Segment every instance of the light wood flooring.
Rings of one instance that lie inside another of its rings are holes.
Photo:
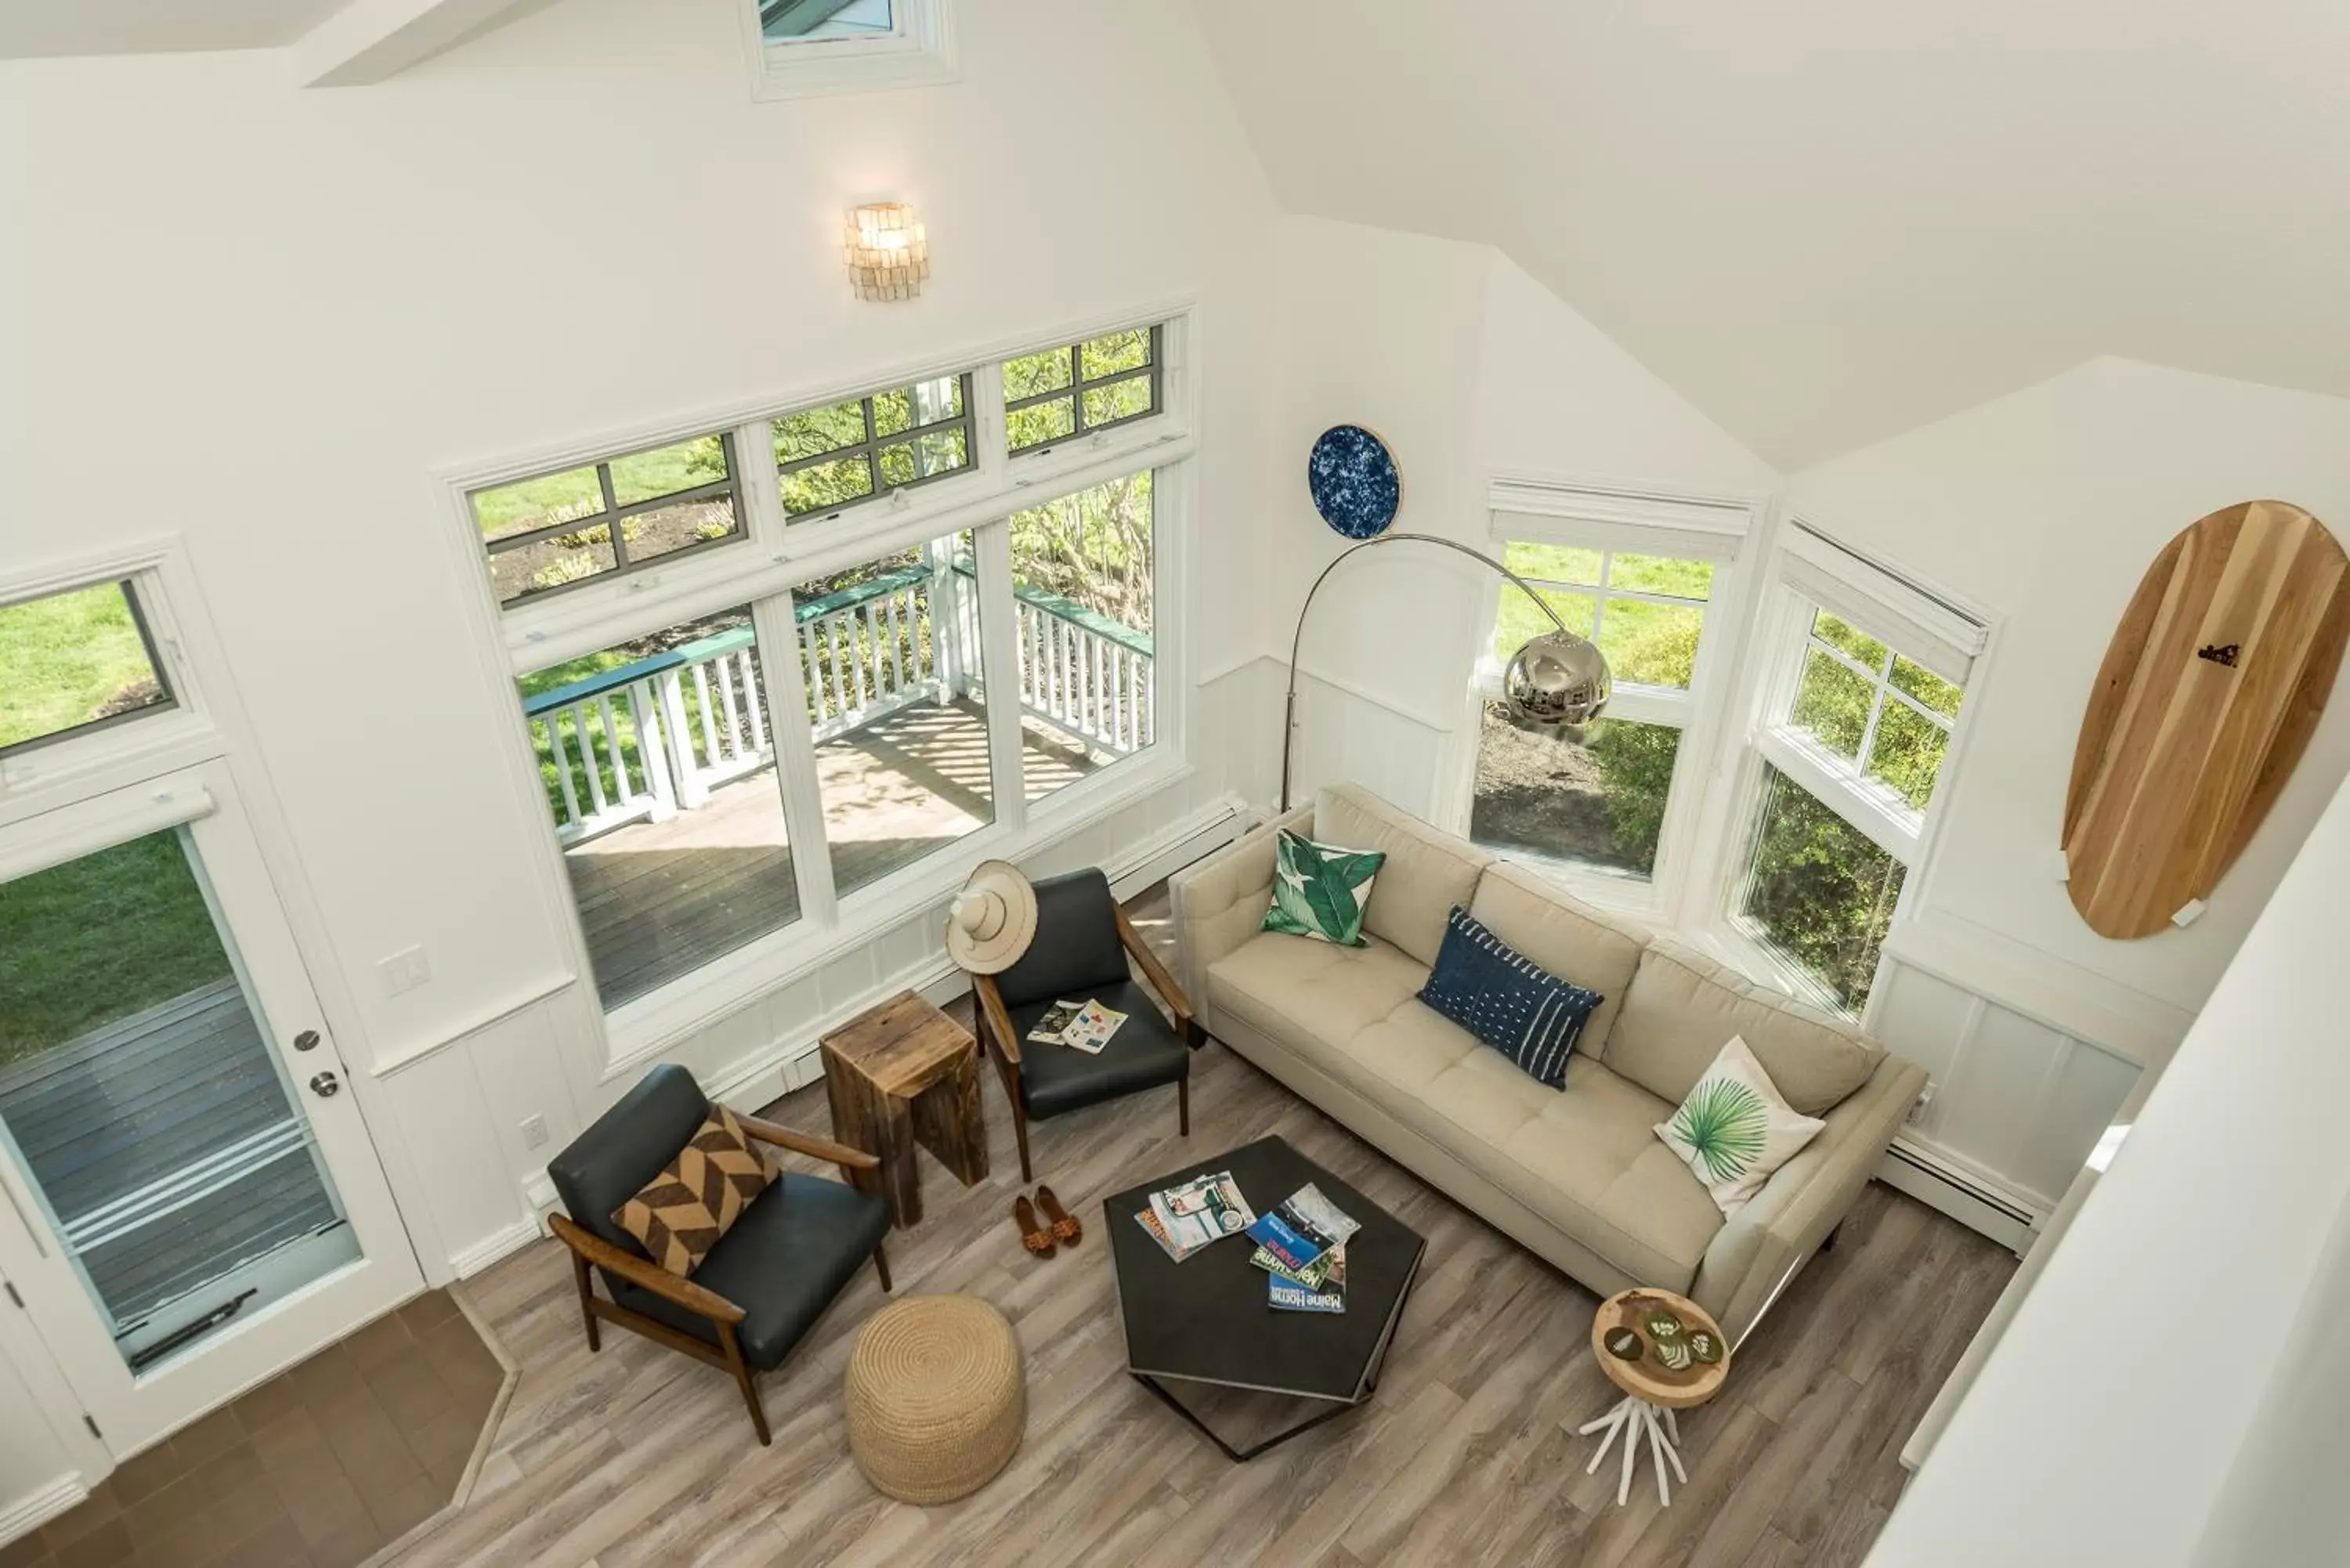
[[[969,1292],[997,1303],[1015,1324],[1028,1359],[1028,1437],[1008,1469],[971,1499],[929,1511],[881,1499],[855,1469],[842,1430],[840,1380],[858,1327],[886,1299],[865,1271],[763,1391],[776,1441],[762,1450],[725,1376],[636,1336],[608,1329],[600,1355],[586,1350],[565,1258],[550,1241],[535,1245],[463,1287],[523,1371],[468,1505],[388,1557],[399,1568],[500,1565],[969,1564],[1372,1568],[1390,1564],[1842,1568],[1864,1556],[1902,1487],[1898,1450],[2013,1268],[2010,1253],[1903,1196],[1872,1186],[1842,1230],[1742,1349],[1725,1397],[1681,1419],[1690,1484],[1661,1511],[1645,1466],[1627,1507],[1615,1506],[1615,1475],[1584,1473],[1593,1442],[1574,1430],[1617,1398],[1587,1348],[1596,1297],[1492,1231],[1226,1050],[1211,1044],[1194,1063],[1192,1137],[1179,1140],[1171,1090],[1032,1126],[1037,1172],[1087,1224],[1084,1243],[1042,1262],[1024,1254],[1008,1212],[1019,1173],[1007,1115],[992,1075],[985,1092],[993,1174],[967,1190],[923,1155],[925,1220],[889,1242],[898,1293]],[[1126,1376],[1099,1197],[1274,1131],[1427,1235],[1430,1249],[1375,1400],[1247,1465],[1234,1466]],[[827,1130],[820,1087],[781,1100],[767,1115],[805,1130]],[[1164,933],[1161,904],[1137,912],[1155,939]]]

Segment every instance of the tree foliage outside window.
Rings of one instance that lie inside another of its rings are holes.
[[[1881,950],[1907,874],[1902,863],[1776,769],[1765,764],[1762,805],[1740,913],[1762,940],[1815,979],[1841,1011],[1858,1018],[1872,989]]]
[[[1054,594],[1134,631],[1149,634],[1154,629],[1153,472],[1146,470],[1011,515],[1010,542],[1015,580],[1021,587]]]

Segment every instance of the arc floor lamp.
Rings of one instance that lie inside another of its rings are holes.
[[[1612,694],[1612,674],[1603,655],[1594,643],[1569,631],[1552,607],[1528,583],[1491,556],[1449,538],[1409,532],[1389,532],[1355,545],[1329,562],[1309,588],[1294,633],[1285,703],[1280,811],[1291,809],[1292,757],[1296,723],[1297,658],[1306,618],[1321,587],[1341,564],[1365,550],[1409,541],[1443,547],[1482,564],[1526,594],[1555,628],[1528,640],[1510,659],[1503,680],[1504,698],[1513,717],[1546,727],[1579,726],[1601,716]]]

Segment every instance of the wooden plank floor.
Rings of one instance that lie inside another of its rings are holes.
[[[660,823],[637,823],[572,847],[565,857],[603,1002],[616,1006],[788,923],[798,916],[798,895],[777,780],[771,766],[716,788],[703,805]],[[993,820],[984,715],[975,702],[908,708],[817,748],[817,763],[837,890],[844,895],[949,845]],[[1031,729],[1024,731],[1024,787],[1032,802],[1095,771],[1102,763]]]
[[[600,1355],[587,1352],[563,1253],[540,1242],[465,1286],[523,1372],[467,1508],[388,1558],[400,1568],[536,1563],[573,1568],[684,1564],[962,1564],[1372,1568],[1377,1565],[1774,1568],[1857,1563],[1901,1488],[1898,1451],[2014,1267],[2005,1251],[1899,1194],[1872,1186],[1843,1230],[1742,1349],[1725,1397],[1681,1420],[1691,1484],[1661,1511],[1645,1468],[1627,1508],[1615,1507],[1613,1474],[1586,1475],[1592,1442],[1573,1430],[1617,1397],[1587,1349],[1594,1297],[1423,1185],[1225,1049],[1211,1044],[1195,1062],[1192,1137],[1177,1138],[1172,1092],[1159,1091],[1032,1127],[1038,1173],[1088,1225],[1083,1244],[1046,1262],[1025,1255],[1008,1214],[1019,1170],[999,1089],[986,1089],[993,1175],[965,1190],[924,1155],[925,1221],[889,1241],[899,1294],[962,1291],[995,1302],[1015,1324],[1028,1359],[1029,1431],[1009,1469],[969,1500],[925,1511],[879,1498],[854,1469],[842,1429],[840,1380],[858,1327],[886,1299],[865,1271],[763,1391],[776,1442],[762,1450],[724,1376],[628,1334],[608,1330]],[[1275,1131],[1427,1235],[1430,1250],[1376,1398],[1363,1408],[1237,1468],[1127,1376],[1097,1199],[1147,1177]],[[781,1100],[767,1114],[805,1130],[827,1130],[820,1087]],[[1162,904],[1137,911],[1155,940],[1165,932]]]

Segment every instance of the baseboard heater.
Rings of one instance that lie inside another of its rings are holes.
[[[1877,1179],[1969,1226],[2022,1256],[2028,1250],[2044,1217],[2041,1211],[2015,1195],[1990,1183],[1929,1150],[1897,1137],[1877,1173]]]

